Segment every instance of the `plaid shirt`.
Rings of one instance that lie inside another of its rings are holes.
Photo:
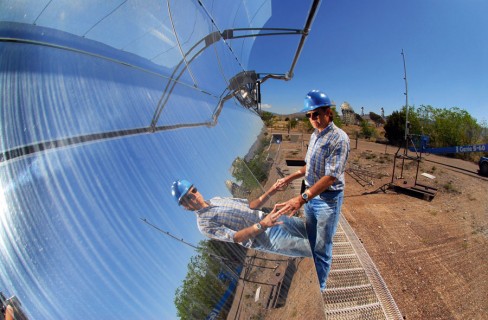
[[[225,198],[215,197],[208,201],[209,206],[196,211],[198,227],[201,233],[213,239],[230,242],[234,242],[233,238],[236,232],[257,223],[261,220],[262,212],[258,210],[249,209],[249,204],[246,199],[230,198]],[[251,247],[253,241],[250,239],[241,244],[246,247]]]
[[[305,180],[307,185],[312,186],[321,178],[325,176],[332,176],[336,178],[335,182],[327,190],[344,190],[345,184],[344,174],[347,160],[349,154],[350,148],[349,138],[345,132],[339,128],[333,123],[332,123],[320,133],[316,130],[311,136],[305,160],[306,164],[306,169]]]

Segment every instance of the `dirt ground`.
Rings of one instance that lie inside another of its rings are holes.
[[[406,181],[408,187],[414,183],[417,170],[417,161],[396,159],[395,179],[392,179],[394,156],[399,148],[362,140],[356,141],[351,134],[351,152],[348,162],[345,197],[342,213],[362,242],[387,285],[404,319],[488,319],[488,179],[479,176],[477,163],[431,155],[422,155],[416,183],[428,186],[436,194],[430,201],[401,193],[388,188],[392,181],[401,185]],[[316,293],[318,285],[311,260],[299,264],[290,286],[285,305],[266,310],[257,317],[253,316],[248,319],[323,319],[322,309],[313,307],[319,305]],[[301,153],[293,152],[287,155],[283,152],[282,157],[304,159],[304,147]],[[303,142],[308,143],[308,136],[303,134]],[[430,174],[430,178],[425,177],[422,173]],[[270,175],[270,181],[276,179]],[[410,157],[416,154],[409,152]],[[405,179],[397,179],[400,175]]]
[[[365,185],[364,180],[359,182],[348,173],[343,213],[365,247],[379,270],[405,319],[488,319],[488,259],[486,254],[488,246],[488,180],[477,175],[478,167],[475,163],[431,155],[426,155],[420,164],[417,182],[437,189],[436,195],[429,201],[388,190],[384,192],[378,188],[391,181],[395,148],[360,140],[356,150],[355,141],[351,141],[350,169],[356,167],[385,175],[381,179],[373,178],[374,185]],[[417,161],[405,160],[403,176],[410,182],[414,182],[417,165]],[[401,161],[397,160],[396,177],[401,174]],[[434,175],[434,179],[425,178],[422,173]]]

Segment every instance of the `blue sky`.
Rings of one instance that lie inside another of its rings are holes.
[[[437,108],[459,107],[466,110],[479,121],[488,121],[488,43],[485,36],[488,29],[488,2],[481,0],[423,0],[401,1],[395,0],[369,1],[347,0],[343,1],[323,1],[315,20],[291,81],[268,81],[263,86],[262,104],[264,110],[285,114],[298,111],[302,107],[304,95],[311,89],[322,89],[339,105],[347,100],[358,114],[363,106],[365,113],[374,112],[379,114],[382,106],[387,116],[405,104],[405,89],[403,63],[401,51],[405,52],[407,71],[409,106],[430,105]]]

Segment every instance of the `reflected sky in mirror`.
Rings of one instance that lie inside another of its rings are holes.
[[[191,176],[204,192],[215,195],[225,195],[229,193],[223,182],[231,178],[229,171],[220,168],[228,167],[237,154],[245,154],[251,142],[247,137],[256,136],[256,129],[260,129],[260,121],[248,111],[229,106],[221,115],[221,125],[211,129],[205,127],[120,139],[57,150],[15,161],[1,167],[2,189],[2,288],[11,288],[35,318],[73,318],[71,311],[76,311],[76,316],[121,318],[129,313],[144,318],[160,313],[165,318],[174,317],[173,296],[185,275],[188,260],[193,250],[148,228],[139,218],[146,218],[165,230],[194,244],[204,238],[198,232],[193,215],[183,211],[176,204],[170,193],[171,181],[182,175]],[[248,121],[236,123],[232,121],[235,116]],[[232,143],[232,139],[241,139],[239,144]],[[231,125],[234,135],[228,136]],[[91,305],[80,309],[80,305]]]
[[[260,56],[254,37],[223,39],[221,32],[228,29],[279,26],[274,19],[288,22],[290,27],[303,27],[309,5],[304,5],[293,20],[286,20],[282,8],[271,1],[234,1],[222,3],[211,1],[54,1],[7,1],[0,2],[0,82],[2,89],[0,183],[0,289],[5,295],[18,297],[27,315],[33,319],[120,318],[176,318],[175,293],[187,275],[187,265],[197,251],[177,239],[196,245],[206,238],[197,229],[194,214],[181,209],[173,199],[169,188],[175,179],[190,178],[207,197],[232,196],[226,181],[236,181],[231,168],[236,158],[244,158],[261,137],[263,124],[256,112],[241,105],[244,96],[253,94],[255,79],[246,72],[250,66],[268,66],[286,73],[299,38],[294,38],[295,48],[285,41],[287,66],[253,61]],[[149,221],[169,234],[162,233],[141,220]]]

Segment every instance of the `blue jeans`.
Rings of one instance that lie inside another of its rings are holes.
[[[277,220],[284,223],[268,229],[253,240],[252,248],[258,250],[293,257],[312,257],[312,254],[307,236],[305,225],[304,221],[299,218],[295,217],[282,216]]]
[[[329,191],[323,193],[309,201],[305,206],[306,228],[313,254],[314,261],[320,285],[321,291],[325,290],[327,277],[330,271],[332,260],[332,253],[333,237],[336,231],[339,219],[344,193],[343,191]]]

